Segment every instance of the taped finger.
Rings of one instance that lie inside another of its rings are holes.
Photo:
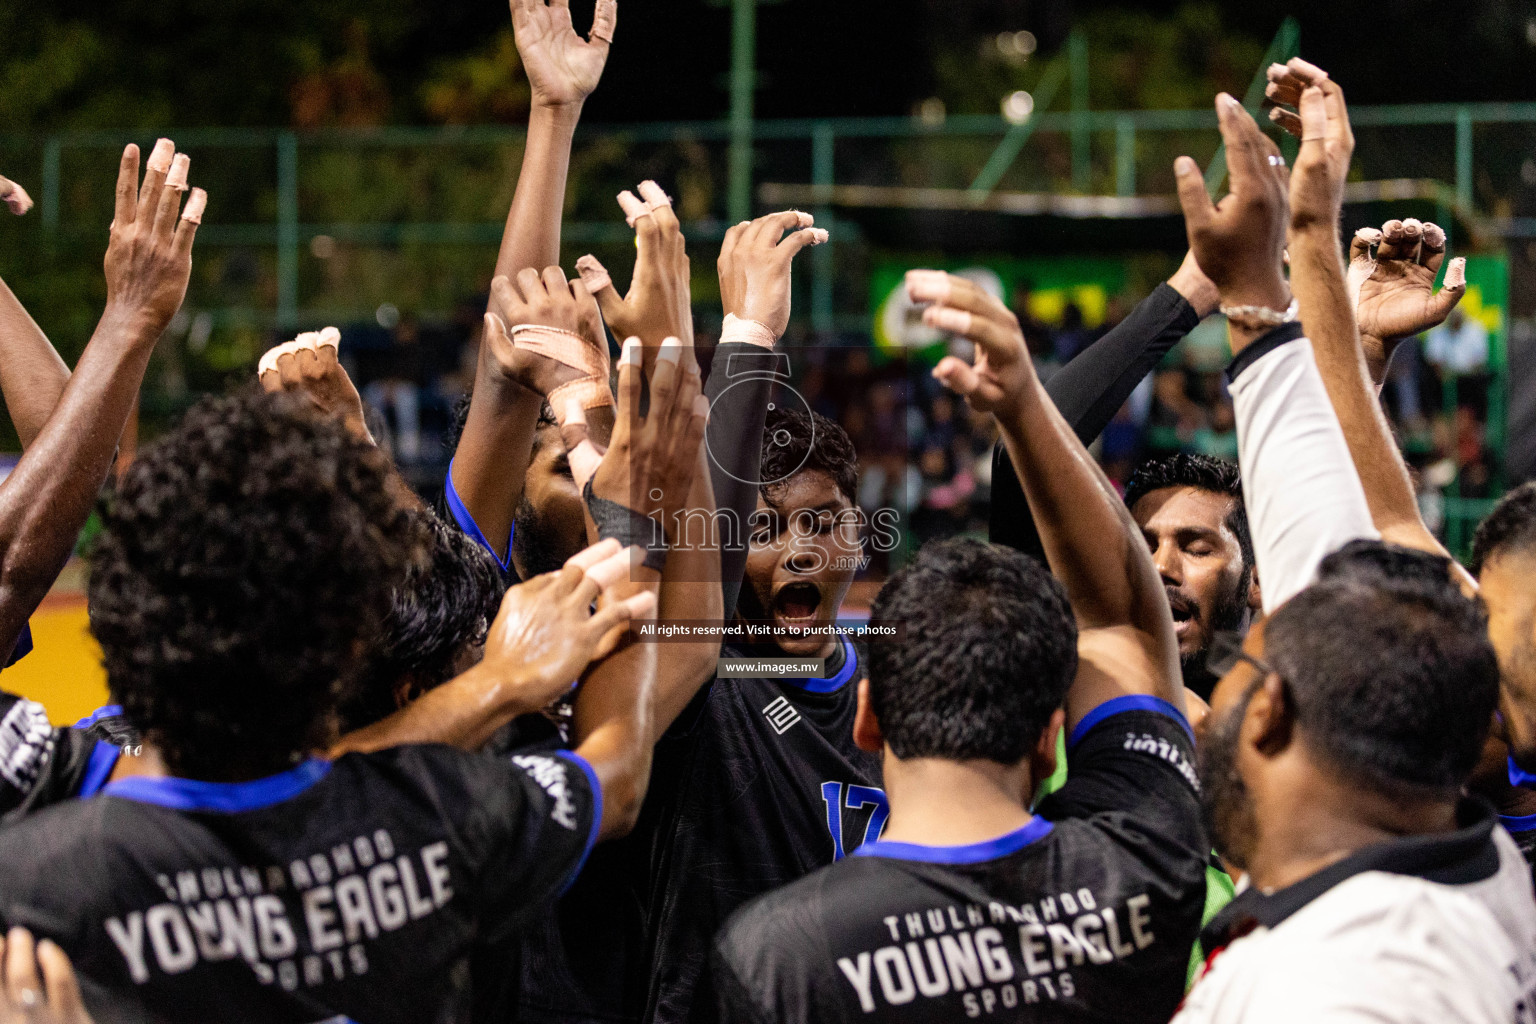
[[[618,194],[617,199],[629,227],[634,228],[638,219],[651,214],[651,209],[648,204],[641,200],[628,190],[624,190]]]
[[[33,206],[33,202],[25,190],[18,184],[0,175],[0,201],[4,202],[12,214],[20,216],[28,212]]]

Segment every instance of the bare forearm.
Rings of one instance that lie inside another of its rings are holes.
[[[468,751],[478,750],[493,737],[496,731],[516,717],[540,710],[519,700],[517,695],[522,691],[515,674],[482,662],[446,683],[429,691],[411,704],[380,721],[342,736],[328,753],[333,758],[352,752],[365,752],[414,743],[443,743]]]
[[[160,327],[110,309],[101,321],[55,409],[16,468],[0,487],[0,662],[9,655],[26,622],[66,562],[105,479]]]
[[[1136,527],[1111,484],[1051,402],[1033,374],[1015,415],[998,417],[1004,442],[1035,519],[1051,571],[1064,584],[1081,627],[1089,628],[1130,625],[1153,630],[1159,621],[1158,605],[1163,599],[1161,584]]]
[[[703,537],[696,538],[686,533],[671,547],[662,577],[658,621],[720,624],[724,618],[723,595],[718,582],[722,568],[719,531],[714,528],[715,501],[709,471],[702,464],[695,476],[687,507],[703,525]],[[658,665],[651,724],[653,742],[661,736],[698,692],[715,674],[720,646],[719,637],[698,643],[658,642]],[[700,521],[698,511],[712,517]],[[707,458],[701,447],[700,460]]]
[[[508,548],[517,504],[521,499],[542,397],[501,376],[482,359],[477,373],[466,424],[454,455],[450,476],[455,491],[498,560],[509,558]]]
[[[1315,358],[1365,493],[1374,524],[1384,535],[1409,533],[1427,538],[1432,550],[1444,552],[1423,525],[1410,478],[1371,383],[1360,342],[1341,258],[1331,224],[1292,232],[1289,240],[1292,263],[1291,282],[1307,337],[1311,339]]]
[[[575,752],[593,766],[603,792],[603,819],[599,835],[603,839],[625,834],[633,827],[648,786],[653,741],[651,717],[658,662],[657,644],[629,637],[609,656],[591,668],[584,679],[574,705],[573,738]],[[614,596],[623,599],[645,586],[656,587],[655,582],[624,588]],[[637,577],[657,578],[653,571],[637,570]]]
[[[0,389],[24,451],[32,444],[57,404],[70,375],[68,368],[41,330],[3,280],[0,280]]]
[[[496,263],[495,275],[512,277],[527,267],[539,269],[559,263],[561,222],[572,140],[580,112],[580,106],[553,107],[535,103],[530,113],[529,127],[520,173]]]

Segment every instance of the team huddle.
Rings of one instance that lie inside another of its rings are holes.
[[[589,255],[569,280],[558,264],[571,136],[615,38],[616,0],[598,0],[591,34],[576,34],[565,0],[512,0],[515,39],[533,90],[528,142],[495,269],[475,374],[439,507],[422,502],[378,444],[331,327],[273,347],[246,388],[205,399],[115,475],[114,454],[156,341],[184,300],[206,199],[171,140],[123,150],[106,261],[106,310],[73,372],[0,282],[0,386],[25,452],[0,489],[0,640],[13,660],[31,647],[27,623],[98,509],[87,599],[113,702],[72,728],[53,727],[40,704],[0,692],[0,1022],[744,1022],[1526,1020],[1536,1015],[1536,585],[1536,484],[1513,490],[1478,530],[1471,568],[1458,565],[1425,525],[1377,396],[1394,345],[1444,321],[1466,286],[1439,227],[1397,219],[1339,246],[1338,223],[1354,140],[1341,88],[1305,60],[1269,68],[1271,120],[1302,141],[1293,169],[1237,100],[1215,98],[1232,190],[1216,205],[1188,157],[1175,165],[1191,250],[1176,274],[1044,384],[1013,312],[971,280],[913,270],[904,285],[924,324],[973,343],[975,358],[944,357],[933,376],[997,425],[990,538],[928,542],[881,587],[863,632],[835,628],[870,526],[858,508],[859,453],[836,421],[773,400],[782,352],[794,256],[828,237],[804,212],[773,213],[728,229],[718,263],[724,325],[717,345],[695,347],[686,241],[668,195],[650,180],[617,197],[638,251],[627,292]],[[1216,311],[1227,317],[1239,460],[1180,454],[1141,465],[1122,497],[1087,451],[1161,356]],[[820,667],[811,674],[753,672],[750,665],[793,657]],[[25,214],[27,193],[0,177],[0,199]]]

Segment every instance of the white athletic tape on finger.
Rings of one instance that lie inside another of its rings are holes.
[[[616,25],[616,0],[598,0],[595,9],[593,26],[588,38],[599,39],[611,45],[613,41],[613,32]]]
[[[166,187],[174,188],[181,192],[187,190],[190,164],[190,157],[185,154],[177,154],[174,158],[164,183]]]
[[[146,163],[147,170],[164,174],[170,170],[175,152],[174,142],[167,138],[160,138],[156,142]]]
[[[339,353],[339,345],[341,337],[339,329],[333,326],[327,326],[320,331],[316,343],[316,348],[328,346]]]
[[[579,333],[546,325],[525,323],[514,325],[509,332],[510,338],[516,347],[547,357],[582,372],[584,376],[606,378],[608,366],[603,354]]]
[[[586,285],[589,293],[595,296],[601,291],[612,286],[612,279],[601,263],[591,253],[578,258],[576,265],[577,271],[582,280]]]
[[[905,282],[910,299],[915,302],[944,302],[949,298],[952,288],[949,277],[945,272],[928,270],[910,270],[905,276]]]
[[[1467,284],[1465,271],[1466,261],[1464,257],[1456,257],[1451,260],[1446,270],[1443,285],[1443,289],[1454,290],[1464,289]]]
[[[292,354],[297,351],[298,345],[297,340],[291,340],[273,347],[264,354],[259,362],[258,377],[269,371],[276,371],[278,361],[282,356]]]
[[[627,189],[618,194],[617,199],[629,227],[633,228],[638,218],[651,214],[651,209],[648,204],[638,198]]]
[[[1423,226],[1423,240],[1425,245],[1434,250],[1439,250],[1445,248],[1446,236],[1444,229],[1432,222],[1425,222]]]
[[[724,318],[719,343],[745,343],[772,350],[777,339],[773,331],[756,320],[740,318],[728,313]]]
[[[202,188],[194,188],[191,192],[181,219],[199,225],[207,205],[207,194]]]
[[[641,198],[649,209],[653,211],[665,207],[671,208],[672,204],[671,198],[652,180],[641,181],[638,187]]]
[[[615,401],[606,381],[595,377],[584,377],[561,385],[551,390],[547,397],[552,409],[557,410],[557,421],[563,426],[566,421],[561,411],[569,407],[573,399],[581,408],[586,409],[612,406]]]
[[[318,342],[319,336],[318,332],[302,332],[293,339],[292,343],[295,354],[301,350],[308,350],[313,352]]]
[[[33,207],[33,201],[27,193],[20,185],[0,176],[0,198],[14,215],[19,216],[23,215]]]

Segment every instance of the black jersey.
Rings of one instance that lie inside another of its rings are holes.
[[[952,1022],[968,1018],[1008,1021],[1103,1020],[1163,1024],[1180,1002],[1205,899],[1207,846],[1200,822],[1192,734],[1173,706],[1147,696],[1113,699],[1085,718],[1068,742],[1071,771],[1064,787],[1043,801],[1026,827],[987,842],[949,847],[880,842],[750,905],[734,917],[717,941],[714,977],[723,1019],[778,1024],[833,1024],[840,1021]]]
[[[529,920],[576,874],[592,843],[601,817],[601,795],[590,765],[571,755],[518,757],[511,762],[435,746],[404,746],[374,753],[308,761],[282,774],[239,784],[131,777],[110,783],[95,797],[54,806],[0,833],[0,926],[27,926],[61,944],[75,962],[89,1006],[99,1021],[221,1021],[310,1022],[343,1015],[372,1024],[462,1021],[468,1013],[470,958],[478,944],[496,942]]]
[[[857,749],[852,738],[858,679],[864,674],[858,648],[844,638],[826,679],[719,678],[681,717],[657,748],[655,777],[665,798],[647,809],[654,813],[649,924],[648,989],[643,1020],[656,1022],[707,1021],[715,1019],[715,1001],[707,980],[710,944],[717,931],[741,904],[840,859],[881,834],[888,812],[877,755]],[[725,658],[764,654],[726,647]]]
[[[10,823],[60,801],[93,793],[105,784],[122,750],[140,742],[136,731],[123,717],[121,706],[107,705],[69,728],[53,727],[42,704],[0,691],[0,823]]]

